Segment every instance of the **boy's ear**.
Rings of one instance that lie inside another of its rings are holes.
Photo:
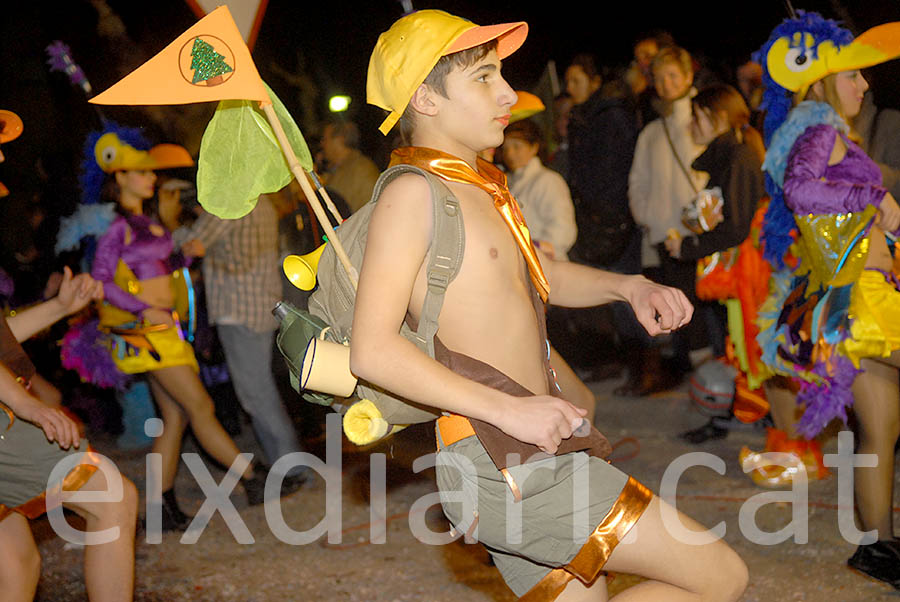
[[[418,86],[411,99],[409,105],[417,112],[429,116],[434,116],[437,112],[437,105],[435,97],[436,91],[432,90],[430,87],[423,83]]]

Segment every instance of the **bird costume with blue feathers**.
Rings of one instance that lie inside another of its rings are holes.
[[[896,277],[867,267],[868,253],[877,209],[885,193],[878,168],[848,137],[850,127],[829,103],[807,100],[794,106],[794,98],[804,98],[811,86],[829,74],[869,67],[900,55],[900,22],[875,27],[856,38],[837,23],[810,12],[798,11],[796,16],[781,23],[753,58],[763,66],[766,156],[763,166],[767,191],[771,198],[761,236],[765,257],[777,271],[769,298],[760,311],[760,342],[764,361],[772,371],[798,379],[802,385],[796,401],[807,408],[796,429],[799,434],[811,439],[834,418],[847,419],[846,410],[854,402],[851,390],[862,357],[887,356],[900,346],[900,293],[895,286]],[[831,150],[839,136],[848,149],[838,164],[829,164]]]

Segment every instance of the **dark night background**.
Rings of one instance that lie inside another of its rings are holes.
[[[0,36],[0,107],[17,112],[25,122],[25,134],[4,149],[8,161],[0,167],[0,178],[13,192],[10,198],[24,195],[40,199],[50,213],[70,213],[77,199],[76,176],[84,136],[100,124],[93,108],[63,74],[48,72],[44,47],[57,38],[67,43],[97,92],[102,91],[164,47],[197,20],[185,1],[74,0],[66,2],[20,2],[4,8]],[[728,82],[735,68],[763,43],[771,30],[787,14],[783,0],[760,0],[751,3],[714,1],[652,2],[508,2],[460,0],[414,1],[415,9],[440,8],[485,24],[525,19],[530,24],[529,38],[523,47],[505,62],[504,74],[515,89],[532,89],[551,58],[562,72],[574,53],[586,51],[595,53],[603,66],[624,66],[630,60],[633,41],[639,33],[658,28],[671,31],[678,42]],[[376,130],[382,112],[365,104],[365,76],[368,57],[378,35],[403,13],[397,0],[371,0],[366,2],[270,0],[253,54],[260,73],[297,118],[312,147],[317,137],[302,120],[298,90],[283,75],[303,71],[319,90],[313,104],[318,117],[325,116],[328,96],[342,92],[353,97],[350,114],[361,125],[364,149],[374,154],[383,142]],[[184,143],[194,153],[213,104],[184,107],[146,109],[104,107],[105,115],[128,125],[144,125],[153,140]],[[795,0],[795,6],[840,19],[857,34],[873,25],[900,19],[900,2],[893,0]],[[870,73],[878,105],[900,107],[895,62]],[[98,35],[98,12],[105,4],[122,20],[125,37]]]

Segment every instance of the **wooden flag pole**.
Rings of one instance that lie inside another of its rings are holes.
[[[353,267],[345,250],[337,237],[331,224],[309,181],[307,173],[303,168],[296,156],[278,119],[271,102],[260,104],[275,134],[289,167],[306,195],[317,218],[325,231],[328,240],[333,246],[337,256],[346,271],[355,291],[358,284],[358,271]]]
[[[322,196],[327,207],[339,224],[343,222],[343,218],[333,202],[315,171],[308,172],[310,177],[311,178],[316,189]]]

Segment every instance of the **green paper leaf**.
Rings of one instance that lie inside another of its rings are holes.
[[[220,102],[202,138],[197,175],[198,200],[205,210],[223,219],[237,219],[249,213],[256,205],[259,195],[278,191],[288,184],[293,177],[272,129],[257,102],[244,100],[225,100]],[[313,164],[309,150],[297,125],[276,95],[266,86],[278,118],[303,169],[310,172]]]

